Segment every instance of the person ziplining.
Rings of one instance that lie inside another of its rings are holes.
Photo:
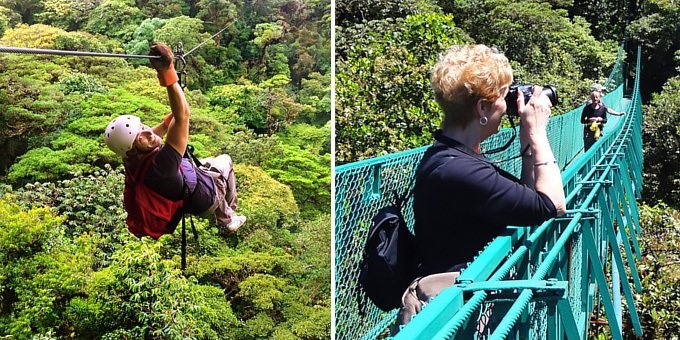
[[[128,215],[126,222],[130,231],[138,237],[149,236],[156,239],[164,234],[173,232],[184,212],[204,216],[213,213],[218,223],[228,232],[234,232],[245,223],[246,217],[235,213],[237,206],[237,195],[231,158],[227,155],[202,160],[199,164],[194,164],[188,156],[188,139],[191,113],[174,67],[172,51],[166,45],[156,44],[151,47],[150,55],[161,57],[150,59],[152,65],[157,72],[160,85],[167,88],[171,112],[157,125],[150,127],[142,123],[139,117],[131,115],[122,115],[112,120],[105,130],[104,136],[107,146],[123,159],[126,174],[124,198],[124,205]]]
[[[160,85],[167,88],[171,112],[165,116],[162,122],[152,127],[143,124],[138,116],[122,115],[112,120],[105,129],[104,136],[106,145],[123,160],[125,171],[124,206],[127,213],[126,222],[129,231],[137,237],[149,236],[156,239],[165,234],[173,233],[181,219],[182,223],[182,248],[181,267],[183,271],[186,266],[186,237],[183,217],[185,213],[206,217],[212,215],[226,233],[236,232],[246,221],[246,217],[235,213],[237,206],[237,194],[232,159],[226,154],[198,161],[192,153],[188,141],[191,112],[183,91],[186,84],[186,57],[231,26],[232,22],[184,54],[181,42],[177,47],[175,55],[165,43],[152,45],[149,55],[122,54],[0,46],[0,53],[40,54],[70,56],[137,58],[149,59],[158,76]],[[198,237],[192,222],[194,237]],[[175,70],[175,59],[180,69]]]

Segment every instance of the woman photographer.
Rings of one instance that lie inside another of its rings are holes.
[[[432,71],[431,82],[435,97],[445,115],[440,130],[434,134],[435,142],[426,152],[417,169],[413,203],[417,254],[422,262],[417,278],[404,293],[398,323],[404,325],[434,296],[454,282],[460,271],[489,242],[504,231],[507,225],[535,225],[565,212],[565,197],[560,172],[549,143],[546,130],[551,110],[549,100],[539,87],[534,87],[532,98],[525,104],[523,95],[516,96],[520,125],[520,140],[523,150],[529,145],[523,156],[521,179],[514,177],[483,156],[480,144],[486,139],[499,131],[501,119],[506,110],[506,96],[512,80],[512,70],[506,57],[491,48],[481,45],[469,46],[454,46],[441,56]]]

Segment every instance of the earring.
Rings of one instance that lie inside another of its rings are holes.
[[[485,116],[483,116],[479,121],[480,125],[485,126],[488,122],[488,118]]]

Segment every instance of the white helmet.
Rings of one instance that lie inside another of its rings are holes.
[[[121,115],[110,122],[105,131],[105,140],[108,147],[117,154],[122,157],[126,156],[127,151],[131,150],[135,139],[140,131],[142,131],[142,126],[140,118],[132,115]]]

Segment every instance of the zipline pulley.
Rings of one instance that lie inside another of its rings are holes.
[[[178,81],[182,89],[186,88],[187,82],[186,62],[185,55],[183,49],[183,45],[180,41],[176,46],[176,50],[174,54],[175,61],[174,62],[175,68],[179,81]]]

